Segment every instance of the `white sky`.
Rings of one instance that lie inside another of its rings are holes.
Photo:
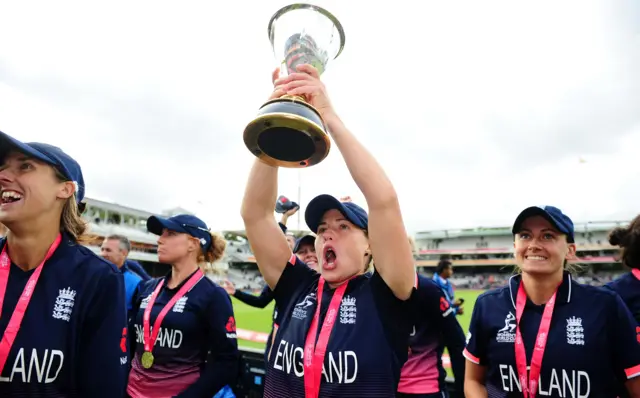
[[[374,153],[395,183],[409,231],[509,224],[521,208],[533,204],[556,204],[577,221],[629,218],[639,212],[640,194],[638,152],[640,145],[640,10],[637,0],[515,1],[414,1],[374,2],[361,0],[316,1],[340,19],[346,31],[346,48],[323,77],[339,113],[362,142]],[[56,144],[78,159],[83,166],[88,196],[156,212],[179,205],[197,212],[215,229],[243,229],[239,208],[252,157],[242,142],[242,131],[270,92],[270,73],[275,64],[266,34],[270,15],[288,2],[269,0],[227,2],[209,1],[0,1],[0,129],[20,139]],[[303,206],[316,194],[350,195],[364,205],[336,147],[322,164],[305,170],[282,170],[279,191],[296,201],[300,176]]]

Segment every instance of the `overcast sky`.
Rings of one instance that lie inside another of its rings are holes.
[[[353,132],[374,153],[392,179],[399,194],[406,225],[410,231],[509,224],[525,205],[556,204],[577,221],[629,218],[640,211],[640,8],[638,0],[514,1],[407,1],[317,0],[343,23],[346,33],[346,47],[323,76],[337,110]],[[56,144],[78,159],[83,166],[88,196],[155,212],[177,205],[194,210],[216,230],[243,228],[239,212],[244,186],[253,158],[244,145],[241,132],[271,91],[270,72],[276,64],[266,35],[269,17],[286,2],[274,0],[226,1],[105,1],[54,1],[0,1],[0,129],[20,139]],[[324,163],[305,170],[281,170],[279,192],[297,201],[299,180],[303,207],[315,194],[351,195],[357,203],[365,204],[335,146]]]

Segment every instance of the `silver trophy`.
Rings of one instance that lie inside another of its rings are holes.
[[[249,123],[244,132],[244,142],[248,149],[264,162],[276,166],[294,168],[308,167],[321,162],[328,155],[330,148],[330,140],[323,121],[318,111],[300,96],[286,95],[280,98],[268,101],[261,107],[256,118]],[[344,47],[345,35],[341,24],[333,15],[324,9],[310,4],[292,4],[277,11],[270,20],[268,27],[268,35],[277,61],[281,66],[281,77],[296,71],[297,65],[310,64],[321,74],[325,71],[328,63],[339,55]]]

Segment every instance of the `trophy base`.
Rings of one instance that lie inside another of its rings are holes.
[[[312,166],[321,162],[328,155],[330,147],[330,139],[324,128],[323,120],[317,110],[305,102],[294,97],[284,97],[269,101],[261,107],[256,118],[247,125],[243,135],[245,144],[250,151],[263,162],[273,166],[289,168],[303,168]]]

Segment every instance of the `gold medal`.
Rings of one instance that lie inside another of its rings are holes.
[[[154,357],[152,353],[148,351],[144,351],[141,357],[141,362],[142,366],[146,369],[148,369],[152,367],[154,361]]]

